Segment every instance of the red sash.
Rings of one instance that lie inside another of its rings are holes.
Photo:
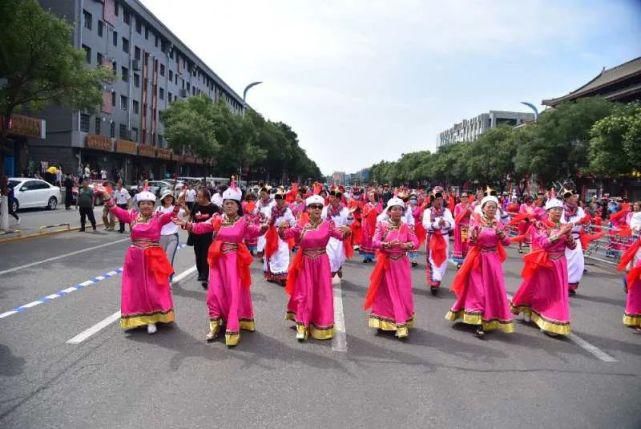
[[[444,237],[439,233],[433,233],[430,239],[429,245],[430,255],[435,264],[439,267],[446,259],[446,243]]]
[[[299,248],[289,266],[288,269],[285,291],[289,296],[293,295],[297,278],[303,263],[303,249]]]
[[[628,264],[633,260],[635,255],[641,246],[641,239],[632,244],[626,251],[622,256],[619,264],[617,265],[617,269],[621,271],[625,269]],[[640,265],[631,269],[626,276],[628,291],[632,288],[634,284],[637,280],[641,279],[641,265]]]
[[[174,271],[174,270],[166,255],[165,251],[161,247],[155,246],[144,248],[144,258],[148,268],[153,274],[157,282],[163,285],[167,284],[169,277]]]

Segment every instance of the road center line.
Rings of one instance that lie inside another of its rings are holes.
[[[342,296],[342,290],[340,282],[335,282],[333,289],[334,322],[334,335],[332,339],[332,350],[338,352],[347,352],[347,344],[345,323]]]
[[[121,314],[119,310],[89,328],[70,339],[66,343],[75,345],[79,344],[119,319]],[[172,283],[175,284],[185,279],[196,271],[197,267],[194,265],[178,275],[174,278]]]
[[[43,260],[34,262],[16,267],[11,268],[6,270],[0,271],[0,275],[6,274],[28,268],[45,263],[54,261],[60,259],[79,254],[89,251],[102,248],[126,241],[129,241],[129,238],[124,238],[112,242],[106,243],[92,247],[79,250],[71,252],[66,254],[60,255]]]
[[[610,363],[617,362],[616,359],[580,337],[573,333],[567,336],[569,340],[573,342],[577,345],[597,358],[602,361]],[[513,297],[508,293],[507,296],[509,301],[512,301]]]

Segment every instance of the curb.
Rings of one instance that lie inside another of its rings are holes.
[[[67,229],[56,230],[44,232],[40,231],[23,235],[21,234],[4,239],[0,237],[0,245],[7,243],[41,237],[46,237],[63,233],[68,232],[76,232],[80,230],[80,226],[75,227],[70,227]],[[97,228],[105,225],[102,223],[97,223],[96,226]]]

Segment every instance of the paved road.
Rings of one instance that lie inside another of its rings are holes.
[[[71,210],[66,210],[63,205],[55,210],[29,209],[20,210],[18,214],[20,218],[20,224],[17,224],[14,218],[10,216],[9,221],[9,226],[12,233],[6,235],[6,238],[17,234],[18,232],[22,234],[28,234],[41,231],[42,226],[58,225],[60,224],[69,223],[71,228],[80,227],[80,218],[78,210],[73,206]],[[98,224],[102,223],[102,206],[94,208],[95,217]],[[5,237],[0,236],[0,241]],[[86,223],[90,226],[89,222]]]
[[[206,344],[203,340],[207,327],[204,293],[192,275],[173,286],[177,319],[174,327],[161,327],[154,337],[141,330],[126,334],[113,322],[77,345],[66,342],[119,310],[119,275],[113,271],[121,265],[127,238],[115,233],[84,234],[74,232],[0,246],[0,314],[27,304],[20,312],[0,318],[0,428],[130,428],[153,427],[181,428],[244,427],[414,427],[499,428],[523,425],[545,428],[641,428],[641,337],[620,324],[625,298],[619,275],[606,268],[591,266],[578,296],[572,299],[575,340],[550,338],[519,322],[515,334],[488,334],[485,340],[476,339],[468,328],[452,325],[443,318],[454,298],[448,291],[434,298],[424,286],[424,265],[413,271],[417,326],[405,344],[388,335],[377,335],[367,327],[366,315],[361,309],[371,265],[348,262],[343,283],[337,293],[345,313],[346,351],[338,343],[311,341],[300,345],[284,316],[285,296],[282,288],[263,282],[255,262],[253,293],[258,332],[243,335],[238,348],[229,351],[222,342]],[[521,265],[513,251],[505,266],[509,292],[515,292]],[[184,248],[176,255],[176,273],[183,273],[194,265],[192,249]],[[80,282],[88,286],[73,290]],[[42,260],[41,264],[21,267]]]

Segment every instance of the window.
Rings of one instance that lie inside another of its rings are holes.
[[[116,2],[114,2],[114,12],[115,16],[119,16],[119,11],[120,7],[118,3]]]
[[[124,10],[123,17],[124,24],[125,23],[129,25],[131,21],[131,15],[129,11],[128,10]]]
[[[100,134],[101,132],[101,117],[96,117],[95,120],[95,134]]]
[[[145,39],[148,40],[149,36],[149,30],[147,26],[145,26]]]
[[[121,67],[122,79],[124,82],[128,82],[129,80],[129,72],[128,68],[124,67]]]
[[[160,74],[161,76],[165,76],[165,66],[162,64],[160,64]]]
[[[139,34],[143,33],[142,32],[142,23],[140,19],[138,18],[136,18],[136,32]]]
[[[100,20],[98,20],[98,36],[101,37],[103,36],[104,28],[104,22]]]
[[[161,88],[159,90],[159,98],[162,100],[164,100],[164,90],[165,89]]]
[[[112,70],[114,75],[118,74],[117,73],[117,64],[114,60],[112,63]]]
[[[116,95],[115,91],[112,91],[111,96],[112,94],[112,107],[115,107],[116,103]]]
[[[178,74],[175,74],[175,84],[178,85]]]
[[[158,35],[154,35],[155,39],[155,47],[158,47],[159,41]]]
[[[127,53],[129,53],[129,41],[127,38],[123,37],[122,40],[122,50]]]
[[[85,10],[83,10],[84,27],[89,30],[92,30],[92,15],[88,12]]]
[[[128,108],[128,97],[121,95],[120,98],[120,108],[123,110],[127,110]]]
[[[86,57],[86,62],[89,64],[91,64],[91,48],[85,45],[82,45],[82,47],[85,51]]]
[[[134,127],[132,127],[131,132],[131,137],[130,135],[131,140],[135,141],[136,143],[138,140],[138,128]]]
[[[196,86],[192,87],[192,95],[196,95],[196,87],[194,87]]]
[[[141,58],[141,49],[139,47],[135,46],[134,52],[135,50],[135,55],[134,55],[136,60],[140,60]]]
[[[98,66],[102,65],[104,60],[103,56],[99,51],[96,56]]]
[[[158,145],[159,147],[163,147],[163,143],[164,139],[163,135],[159,134],[158,135]]]
[[[111,120],[110,127],[110,136],[111,138],[115,138],[115,123],[112,121]]]
[[[129,136],[128,136],[126,124],[120,124],[119,129],[119,137],[124,139],[128,139]]]
[[[140,75],[136,73],[135,72],[133,76],[134,78],[134,85],[137,89],[140,85]]]
[[[113,38],[113,46],[117,46],[118,40],[118,33],[115,31],[114,30],[112,34]]]
[[[87,132],[89,132],[90,120],[90,115],[81,112],[80,117],[80,131]]]
[[[171,92],[168,92],[168,102],[170,103],[172,102],[172,98],[173,96]]]
[[[136,100],[132,100],[132,107],[133,111],[135,114],[139,114],[139,102]]]
[[[187,82],[187,85],[186,85],[188,93],[191,89],[191,86],[189,82]]]
[[[171,70],[169,70],[169,81],[172,82],[173,80],[173,71]]]

